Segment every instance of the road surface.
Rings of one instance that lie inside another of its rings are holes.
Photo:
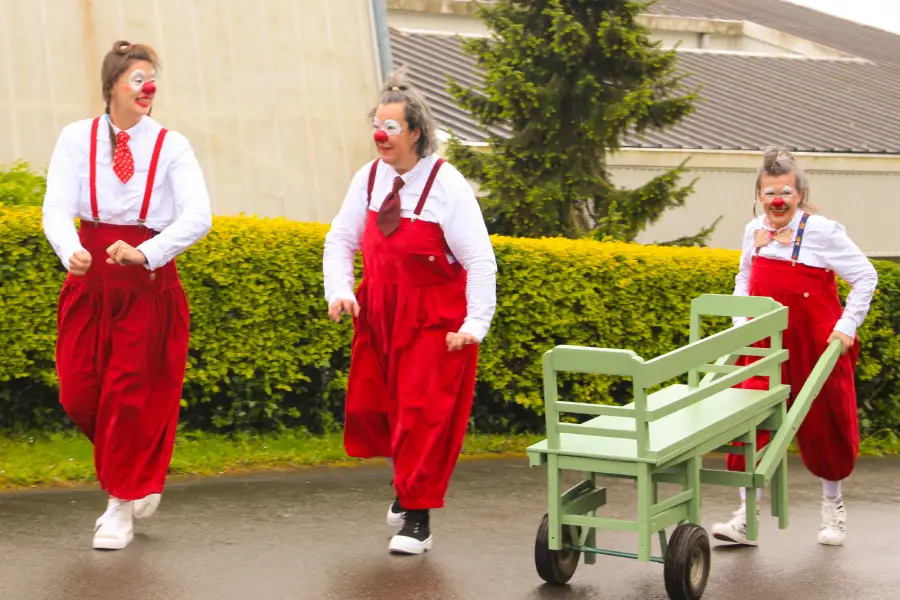
[[[92,524],[105,508],[105,498],[95,490],[0,493],[0,600],[448,600],[666,600],[661,565],[600,556],[596,565],[580,565],[569,587],[549,588],[536,575],[533,560],[533,537],[546,505],[544,470],[529,469],[524,458],[461,461],[451,486],[447,508],[432,515],[435,549],[421,557],[388,555],[387,544],[393,532],[383,520],[391,495],[389,466],[380,464],[349,468],[318,468],[293,472],[170,483],[157,516],[137,523],[135,541],[125,551],[101,552],[91,550]],[[842,549],[817,545],[820,486],[795,458],[791,462],[790,527],[782,532],[765,512],[761,522],[761,547],[749,548],[713,548],[712,571],[704,600],[887,600],[900,598],[900,460],[864,458],[844,489],[848,510],[848,541]],[[738,499],[734,489],[707,486],[704,491],[704,527],[729,516]],[[633,482],[607,481],[611,516],[633,516],[635,495]],[[620,550],[636,551],[635,538],[627,533],[606,533],[600,543]]]

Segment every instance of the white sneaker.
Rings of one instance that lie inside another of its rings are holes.
[[[839,497],[834,499],[823,497],[822,504],[822,523],[818,535],[818,542],[824,545],[839,546],[843,545],[846,535],[845,529],[846,513],[843,498]]]
[[[94,549],[113,550],[120,550],[125,548],[133,541],[133,516],[134,506],[133,502],[127,502],[110,497],[106,512],[97,520],[93,542]]]
[[[758,541],[752,541],[747,538],[746,507],[743,503],[740,508],[734,512],[731,520],[726,523],[717,523],[712,528],[713,537],[718,540],[730,542],[742,545],[754,546],[758,546]],[[756,512],[759,519],[759,507],[757,506]]]
[[[387,512],[387,522],[389,526],[395,527],[399,527],[404,524],[406,513],[401,506],[398,499],[395,499],[391,504]]]
[[[151,494],[142,499],[134,501],[134,519],[147,519],[154,515],[161,501],[161,494]]]

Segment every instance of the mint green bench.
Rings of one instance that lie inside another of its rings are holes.
[[[546,466],[548,479],[548,509],[537,531],[534,561],[540,578],[551,584],[565,584],[572,578],[582,555],[586,564],[595,564],[597,554],[663,563],[665,588],[671,600],[697,600],[703,595],[710,571],[710,546],[707,533],[701,526],[701,484],[747,487],[748,538],[755,540],[758,534],[755,488],[771,487],[771,511],[782,529],[787,527],[787,449],[840,354],[840,341],[832,342],[788,411],[789,386],[781,382],[781,365],[789,357],[782,345],[782,334],[788,323],[788,308],[769,298],[706,294],[692,301],[689,345],[648,361],[627,350],[558,346],[543,355],[543,369],[546,439],[526,449],[532,467]],[[597,405],[558,397],[557,373],[570,372],[624,377],[632,379],[633,402],[624,406]],[[597,510],[607,503],[606,489],[595,485],[597,476],[635,479],[637,491],[637,520],[597,517]],[[636,554],[597,547],[597,531],[602,529],[637,532],[638,550]],[[703,468],[702,456],[714,452],[743,453],[747,459],[744,473]],[[752,318],[746,323],[701,339],[701,319],[705,316]],[[769,377],[769,390],[735,389],[736,385],[758,375]],[[563,493],[561,477],[563,471],[581,472],[583,481]],[[658,483],[678,483],[684,490],[665,500],[659,497]],[[770,443],[760,450],[755,443],[758,429],[774,432]],[[563,413],[593,416],[584,423],[562,422]],[[761,357],[753,364],[741,367],[734,364],[741,355]],[[650,394],[648,389],[685,376],[687,383],[670,385]],[[658,534],[662,557],[652,556],[652,538]],[[769,338],[770,348],[751,347]],[[731,442],[744,442],[744,446],[731,446]],[[669,538],[665,529],[675,526]]]

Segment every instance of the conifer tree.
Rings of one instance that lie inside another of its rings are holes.
[[[486,130],[508,129],[509,136],[491,133],[488,152],[477,151],[452,138],[447,149],[450,158],[466,177],[478,184],[491,233],[531,237],[550,236],[583,237],[631,241],[670,208],[682,206],[695,185],[679,186],[685,163],[656,177],[637,189],[625,190],[612,185],[606,165],[607,152],[620,149],[624,134],[660,130],[676,123],[691,113],[699,90],[687,90],[675,69],[676,53],[651,40],[638,18],[653,2],[633,0],[498,0],[482,5],[477,12],[493,35],[465,40],[462,44],[484,72],[484,86],[474,90],[450,81],[448,91]],[[703,244],[716,223],[695,235],[664,243],[683,245]]]

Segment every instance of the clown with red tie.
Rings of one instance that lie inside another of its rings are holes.
[[[63,129],[50,160],[43,210],[44,232],[68,273],[59,296],[56,360],[62,407],[78,428],[93,442],[97,479],[109,496],[106,512],[95,522],[94,549],[121,550],[133,541],[133,519],[150,517],[159,505],[174,445],[189,344],[189,310],[174,258],[205,236],[211,227],[211,207],[203,174],[188,140],[182,134],[167,130],[149,116],[156,92],[156,53],[147,45],[116,42],[103,61],[101,72],[106,109],[104,116],[71,123]]]
[[[819,358],[831,341],[840,340],[843,352],[797,433],[797,442],[806,469],[822,480],[822,521],[816,537],[820,545],[843,545],[846,533],[846,513],[841,484],[853,471],[859,447],[859,434],[854,374],[859,352],[859,344],[856,334],[867,314],[878,282],[877,273],[869,260],[849,238],[843,226],[818,214],[809,202],[809,178],[790,153],[776,148],[768,148],[757,177],[754,212],[758,201],[764,212],[745,228],[742,256],[733,294],[771,297],[789,308],[789,324],[783,336],[783,347],[790,352],[782,371],[782,381],[790,385],[792,399],[799,392]],[[742,504],[729,522],[717,524],[711,529],[715,538],[739,544],[757,545],[747,538],[746,508],[746,489],[741,489]],[[849,283],[851,290],[843,307],[836,286],[836,276]],[[743,455],[727,456],[728,470],[743,471],[745,466]],[[743,388],[768,389],[767,378],[758,377],[744,383]],[[769,441],[769,432],[760,431],[757,438],[758,449]],[[757,358],[743,358],[739,364],[751,362]],[[735,319],[738,327],[744,319]]]
[[[402,74],[392,75],[372,116],[375,143],[379,156],[357,172],[325,241],[323,264],[329,315],[335,322],[348,313],[355,322],[345,413],[345,449],[354,457],[386,457],[393,462],[395,498],[388,509],[387,522],[401,530],[389,541],[390,552],[419,555],[432,548],[430,510],[443,507],[445,494],[462,446],[472,407],[478,357],[478,345],[487,335],[495,310],[496,262],[488,233],[473,189],[457,169],[434,155],[437,144],[435,122],[421,94],[403,81]],[[354,255],[362,251],[364,272],[358,289],[354,291]]]

